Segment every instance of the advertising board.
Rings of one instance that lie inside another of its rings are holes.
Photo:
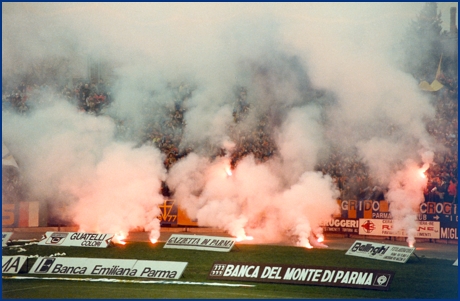
[[[104,276],[119,276],[138,277],[158,279],[179,279],[188,263],[184,262],[158,261],[153,261],[129,259],[84,258],[59,257],[39,257],[32,267],[29,273],[36,274],[69,275]]]
[[[95,233],[73,232],[52,232],[48,231],[43,236],[38,245],[55,246],[67,246],[88,247],[107,248],[115,234],[105,233]]]
[[[229,252],[234,245],[236,239],[229,237],[206,236],[198,235],[192,235],[172,234],[166,243],[165,242],[164,248],[189,249],[210,251],[225,252]]]
[[[15,274],[19,273],[19,272],[27,260],[27,256],[20,255],[16,255],[14,256],[2,256],[2,274]]]
[[[324,223],[322,226],[326,233],[358,234],[358,227],[343,227],[344,222],[349,224],[353,221],[358,221],[361,219],[366,219],[373,220],[378,219],[389,220],[393,219],[392,215],[390,211],[391,203],[385,200],[337,200],[340,210],[340,214],[334,216],[334,220]],[[429,231],[424,233],[429,235],[418,238],[423,238],[449,240],[458,240],[458,212],[456,203],[446,202],[439,202],[425,201],[420,203],[417,212],[417,220],[420,222],[439,222],[440,232],[439,238],[438,235],[430,236]]]
[[[335,233],[350,234],[358,234],[359,232],[359,221],[357,220],[349,219],[335,218],[321,224],[322,227],[325,232]]]
[[[403,230],[399,230],[397,231],[393,230],[393,220],[377,219],[359,219],[359,235],[385,236],[402,237],[408,237],[407,233]],[[440,223],[432,221],[415,221],[416,226],[415,231],[416,229],[415,237],[417,238],[440,239]]]
[[[14,232],[2,232],[2,247],[3,247],[7,246],[7,242],[8,242],[13,233]]]
[[[440,239],[454,240],[458,240],[458,229],[457,225],[459,225],[456,223],[452,225],[452,224],[445,225],[446,224],[441,224],[440,235]]]
[[[208,279],[248,281],[260,282],[285,283],[303,285],[310,285],[331,286],[355,288],[381,290],[388,290],[394,277],[394,272],[368,269],[331,267],[276,264],[246,263],[220,262],[215,262],[212,267],[208,275]]]
[[[388,261],[403,263],[407,262],[411,254],[415,251],[415,247],[409,247],[396,245],[382,244],[379,243],[356,240],[354,244],[350,247],[346,253],[346,255],[350,255],[355,256],[373,259]]]
[[[368,219],[392,219],[391,210],[390,212],[391,203],[385,200],[337,200],[340,207],[340,217],[343,219],[359,219],[363,218]],[[417,220],[422,221],[437,221],[442,223],[453,222],[458,223],[458,210],[456,203],[444,202],[435,202],[427,201],[419,204]]]

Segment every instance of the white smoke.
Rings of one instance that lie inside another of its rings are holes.
[[[282,161],[282,172],[288,183],[295,183],[304,172],[313,170],[317,161],[318,153],[320,148],[323,144],[322,129],[319,123],[320,109],[311,105],[297,109],[293,109],[289,112],[286,120],[283,124],[277,137],[277,143]],[[302,140],[297,138],[302,136]]]
[[[394,221],[394,225],[392,231],[406,230],[408,236],[407,241],[411,246],[415,243],[415,237],[417,225],[416,221],[419,206],[424,200],[423,191],[427,184],[427,180],[423,173],[428,168],[429,162],[422,166],[411,160],[407,160],[402,168],[395,173],[391,178],[391,181],[389,185],[389,190],[386,196],[391,205],[390,210]]]
[[[434,118],[435,110],[428,96],[418,89],[418,83],[411,75],[403,73],[394,65],[396,52],[391,49],[395,44],[396,32],[404,32],[395,28],[400,26],[399,19],[405,13],[404,7],[393,3],[365,4],[326,4],[327,10],[319,10],[319,17],[332,15],[336,18],[327,18],[328,26],[320,26],[320,19],[314,27],[303,26],[301,30],[303,39],[293,39],[295,34],[291,32],[293,44],[309,53],[310,57],[310,65],[313,73],[312,80],[315,84],[333,91],[337,96],[337,102],[328,113],[330,123],[326,129],[332,142],[345,152],[352,151],[367,165],[370,177],[377,181],[379,185],[388,189],[386,197],[389,202],[392,215],[399,228],[408,231],[412,241],[418,205],[423,201],[423,184],[418,177],[404,180],[405,184],[401,184],[402,178],[413,176],[408,170],[412,170],[430,161],[423,158],[422,153],[435,151],[436,147],[426,129],[426,121]],[[356,21],[353,21],[353,14],[348,9],[356,9]],[[390,14],[395,22],[390,22],[385,18]],[[309,47],[315,42],[318,47]],[[413,180],[418,184],[411,186]],[[401,196],[410,196],[409,200]],[[398,13],[396,6],[401,9]]]
[[[420,199],[410,184],[399,185],[405,171],[430,162],[422,155],[436,150],[425,129],[426,120],[434,117],[434,110],[427,97],[419,92],[416,80],[398,70],[392,48],[401,37],[402,30],[421,8],[421,3],[111,3],[2,3],[2,74],[13,86],[18,84],[25,71],[44,72],[39,66],[54,67],[60,73],[51,80],[64,85],[71,77],[86,77],[86,58],[109,63],[113,68],[111,89],[114,101],[105,117],[80,114],[61,99],[27,116],[3,116],[3,136],[13,154],[20,161],[30,189],[29,195],[65,209],[59,213],[72,218],[84,230],[125,232],[141,226],[148,231],[159,231],[158,212],[155,206],[163,201],[159,192],[161,181],[166,180],[180,206],[201,225],[221,228],[236,236],[253,235],[264,241],[277,241],[293,237],[301,245],[315,244],[314,236],[321,236],[320,224],[336,212],[338,192],[331,177],[314,171],[319,158],[327,156],[330,146],[338,146],[345,153],[351,150],[367,165],[371,177],[387,188],[393,216],[407,230],[413,227],[413,208]],[[187,86],[194,92],[183,100],[185,129],[166,128],[167,132],[181,137],[181,150],[191,146],[195,150],[177,162],[166,173],[160,151],[152,146],[134,147],[135,143],[121,142],[115,139],[115,124],[109,116],[124,120],[129,127],[128,139],[138,142],[146,125],[165,127],[168,113],[183,97],[171,92],[170,86]],[[269,132],[277,151],[263,164],[252,154],[237,162],[232,177],[226,173],[240,138],[251,139],[260,120],[266,120],[265,132]],[[236,125],[232,117],[238,87],[246,88],[249,113]],[[227,157],[209,158],[220,147],[227,149]],[[408,204],[398,195],[411,195],[413,200]],[[317,96],[318,89],[329,92],[323,97]],[[104,210],[104,214],[96,218],[90,214]]]
[[[167,176],[162,163],[162,156],[159,150],[146,146],[135,148],[129,143],[116,142],[113,137],[115,125],[111,119],[104,117],[97,117],[82,113],[62,99],[56,99],[52,106],[36,110],[27,118],[15,115],[3,115],[3,135],[9,142],[17,155],[21,160],[21,171],[28,189],[29,197],[50,204],[51,214],[66,219],[72,219],[82,230],[126,234],[131,230],[141,227],[159,237],[160,221],[156,218],[160,213],[159,206],[163,201],[160,191],[161,181]]]
[[[230,177],[225,170],[229,165],[229,160],[225,157],[210,163],[194,154],[180,161],[170,170],[167,183],[175,192],[175,198],[192,219],[196,218],[200,226],[208,226],[222,228],[236,237],[244,238],[248,235],[254,236],[261,241],[282,241],[292,237],[296,238],[303,247],[309,241],[312,231],[316,234],[321,234],[317,227],[338,210],[336,200],[338,196],[330,177],[311,171],[307,171],[297,179],[296,183],[291,186],[286,187],[281,174],[276,172],[269,164],[256,164],[252,156],[245,157],[237,166]]]

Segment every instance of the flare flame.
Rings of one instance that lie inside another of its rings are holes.
[[[124,245],[127,243],[123,240],[127,237],[124,233],[121,232],[119,232],[115,234],[113,239],[111,240],[116,244]]]
[[[230,167],[227,167],[226,170],[225,170],[228,177],[232,176],[232,172]]]

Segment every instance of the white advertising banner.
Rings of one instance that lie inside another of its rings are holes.
[[[14,232],[2,232],[2,247],[3,247],[7,246],[7,242],[8,242],[13,233]]]
[[[345,255],[350,255],[355,256],[373,259],[388,261],[403,263],[407,262],[411,254],[415,251],[415,247],[410,247],[377,243],[357,240],[348,250]]]
[[[49,274],[72,275],[112,276],[130,276],[126,274],[132,273],[132,268],[136,261],[135,259],[131,260],[127,259],[110,259],[88,258],[57,257],[39,257],[34,264],[29,273],[36,274]]]
[[[190,249],[211,251],[224,252],[229,252],[232,248],[235,242],[235,239],[230,237],[205,236],[197,235],[190,235],[172,234],[166,243],[165,242],[164,248]]]
[[[115,234],[105,233],[95,233],[73,232],[46,232],[38,244],[40,245],[55,246],[70,246],[87,247],[91,247],[106,248],[111,242]]]
[[[136,277],[153,278],[179,279],[180,278],[188,263],[186,262],[161,261],[160,261],[137,260],[133,268],[138,270]]]
[[[152,261],[129,259],[117,259],[95,258],[50,257],[39,257],[29,272],[33,274],[62,275],[77,275],[100,276],[114,276],[137,277],[160,279],[179,279],[188,263],[184,262]]]
[[[27,260],[27,256],[20,255],[17,255],[13,256],[2,256],[2,273],[5,274],[17,274],[21,269],[24,264]]]
[[[408,237],[407,233],[403,230],[395,231],[393,229],[393,220],[389,219],[359,219],[359,235],[385,236],[404,237]],[[434,221],[415,221],[416,229],[415,238],[440,239],[440,222]]]

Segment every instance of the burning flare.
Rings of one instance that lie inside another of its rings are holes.
[[[312,249],[314,247],[309,243],[308,242],[303,246],[308,249]]]
[[[422,178],[426,178],[426,176],[424,172],[425,171],[420,170],[419,173]]]
[[[236,242],[240,242],[246,240],[251,240],[255,239],[251,236],[241,235],[243,236],[240,236],[236,237]]]
[[[149,236],[149,239],[152,244],[154,244],[158,242],[158,232],[153,233],[155,232],[153,231],[152,231]]]
[[[412,248],[413,247],[414,247],[416,241],[414,237],[408,237],[406,241],[408,244],[408,246]]]
[[[251,236],[247,236],[245,231],[244,229],[240,229],[236,232],[239,232],[232,234],[236,236],[235,240],[237,241],[235,242],[240,242],[246,240],[253,240],[253,237]]]
[[[227,177],[228,175],[229,177],[232,176],[232,172],[230,167],[227,167],[226,170]]]
[[[425,173],[428,168],[429,168],[429,164],[428,163],[424,163],[422,167],[420,168],[419,172],[420,176],[424,179],[427,178],[427,177]]]
[[[124,245],[127,243],[124,240],[127,236],[122,232],[121,231],[115,234],[113,239],[112,240],[115,244],[119,244]]]
[[[316,235],[318,236],[317,241],[318,243],[322,243],[324,240],[324,236],[322,234],[318,234],[320,235]]]

